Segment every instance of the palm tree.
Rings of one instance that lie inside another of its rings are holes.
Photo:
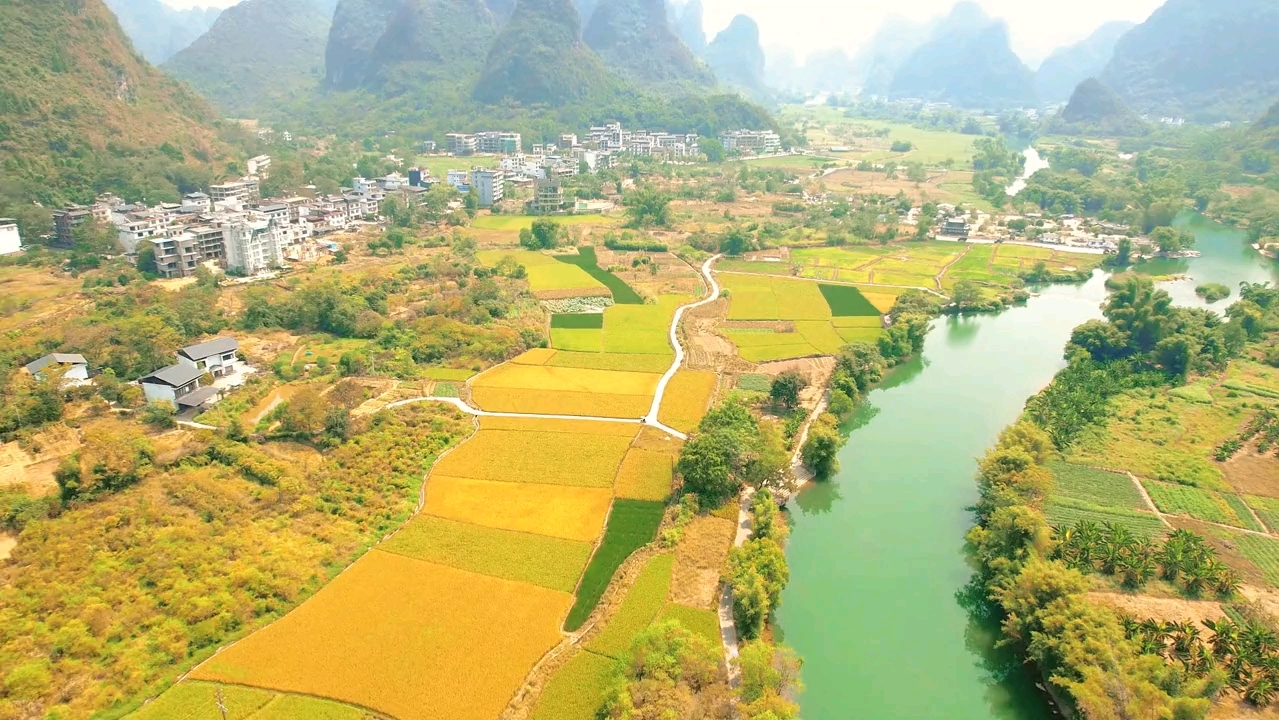
[[[1177,533],[1182,531],[1175,531],[1165,542],[1158,554],[1157,558],[1162,570],[1162,577],[1169,582],[1175,582],[1180,574],[1187,559],[1187,549],[1184,541],[1177,537]]]
[[[1277,647],[1275,634],[1268,629],[1256,623],[1248,623],[1241,633],[1241,646],[1257,659],[1273,654]]]
[[[1173,623],[1172,639],[1173,645],[1173,652],[1176,658],[1188,665],[1194,653],[1194,649],[1200,642],[1200,634],[1197,626],[1192,622]]]

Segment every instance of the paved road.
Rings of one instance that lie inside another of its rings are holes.
[[[681,366],[685,357],[685,352],[678,336],[678,326],[685,312],[715,301],[719,296],[720,288],[711,271],[712,264],[721,256],[717,255],[705,261],[700,270],[711,291],[706,298],[677,308],[669,332],[669,339],[675,351],[675,360],[659,381],[649,413],[643,418],[613,418],[609,417],[499,412],[486,411],[470,406],[459,398],[449,398],[432,396],[407,399],[389,403],[386,407],[390,409],[420,402],[440,402],[452,405],[463,412],[480,417],[501,417],[535,419],[570,420],[632,424],[647,424],[682,440],[688,438],[685,434],[660,422],[659,417],[660,407],[669,383]]]

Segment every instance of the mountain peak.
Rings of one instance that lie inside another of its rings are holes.
[[[1059,102],[1067,99],[1078,85],[1086,79],[1100,75],[1113,55],[1115,46],[1121,37],[1134,27],[1134,23],[1117,21],[1104,24],[1082,41],[1056,50],[1045,59],[1036,73],[1036,89],[1040,100],[1047,102]]]
[[[766,92],[763,78],[766,66],[766,59],[761,45],[758,24],[748,16],[740,14],[733,18],[729,25],[717,35],[707,48],[706,59],[718,78],[727,84],[739,87],[747,92],[757,96]]]
[[[597,52],[607,65],[624,77],[642,83],[690,82],[701,85],[714,85],[714,78],[708,68],[700,62],[678,37],[667,19],[667,10],[664,0],[602,0],[597,6],[583,35],[584,42]]]
[[[513,101],[523,104],[561,104],[582,99],[608,88],[614,82],[597,56],[581,41],[581,21],[571,0],[517,0],[514,12],[492,45],[473,96],[482,102],[495,103]]]
[[[1116,93],[1097,78],[1088,78],[1079,84],[1072,94],[1070,101],[1050,123],[1050,130],[1055,133],[1073,135],[1129,136],[1146,134],[1149,130],[1145,123],[1138,118]]]

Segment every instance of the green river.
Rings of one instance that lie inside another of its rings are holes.
[[[1047,384],[1063,363],[1063,349],[1073,327],[1099,315],[1105,292],[1101,273],[1083,286],[1050,286],[1024,306],[993,316],[937,320],[921,358],[899,369],[870,394],[849,426],[849,442],[840,454],[841,472],[830,481],[808,488],[791,505],[794,528],[787,550],[791,575],[777,619],[783,640],[803,656],[805,690],[799,698],[805,720],[969,719],[1036,720],[1053,716],[1029,672],[1008,653],[993,649],[999,628],[982,601],[967,589],[973,573],[964,553],[963,538],[972,521],[976,462],[1003,428],[1018,417],[1026,399]],[[1235,289],[1240,281],[1279,281],[1276,267],[1249,248],[1240,233],[1189,214],[1177,223],[1195,232],[1203,256],[1151,271],[1192,275],[1193,280],[1165,284],[1180,303],[1201,304],[1192,291],[1198,282],[1221,282]]]

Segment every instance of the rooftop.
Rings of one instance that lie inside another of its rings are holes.
[[[238,342],[235,337],[226,336],[183,348],[179,350],[179,354],[191,360],[196,361],[228,352],[232,352],[238,349]]]
[[[81,364],[88,365],[86,360],[81,354],[52,353],[29,363],[24,367],[32,374],[37,373],[52,364]]]
[[[190,366],[176,364],[156,371],[140,379],[139,382],[143,384],[162,384],[177,388],[184,386],[201,377],[204,371]]]

